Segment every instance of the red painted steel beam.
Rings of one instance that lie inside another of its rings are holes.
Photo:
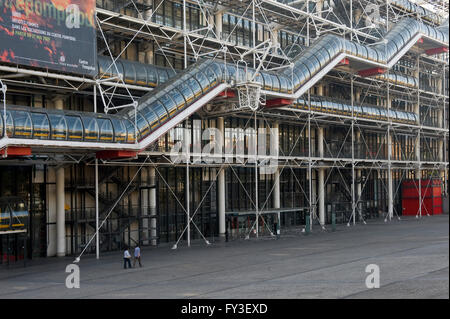
[[[426,49],[426,54],[429,55],[433,55],[443,53],[445,53],[449,51],[449,49],[445,47],[438,47],[440,48],[435,48],[427,50]]]
[[[96,153],[96,158],[99,159],[108,159],[127,158],[132,158],[137,156],[137,152],[133,151],[115,150],[107,150],[103,151],[100,151]]]
[[[294,100],[283,98],[278,98],[274,99],[268,100],[267,99],[265,107],[268,108],[278,107],[291,105],[293,101]]]
[[[361,77],[365,77],[382,74],[386,72],[386,70],[382,68],[378,67],[377,67],[375,68],[374,68],[358,71],[358,75],[363,76]]]
[[[228,98],[232,98],[236,97],[236,93],[234,91],[230,90],[225,90],[218,94],[218,97]]]
[[[10,146],[0,150],[0,155],[5,157],[12,156],[29,156],[32,154],[31,147],[22,147]]]

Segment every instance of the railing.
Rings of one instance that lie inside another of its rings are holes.
[[[117,208],[123,211],[127,214],[127,217],[109,217],[112,219],[120,218],[125,219],[130,217],[133,218],[137,218],[139,215],[141,219],[146,219],[153,218],[154,215],[156,215],[156,207],[144,206],[140,207],[136,205],[132,205],[131,210],[128,205],[118,205]],[[95,221],[96,215],[95,211],[95,207],[87,207],[80,209],[70,209],[66,215],[66,222],[74,222],[76,221],[81,222],[90,222]],[[101,221],[105,216],[100,216]]]

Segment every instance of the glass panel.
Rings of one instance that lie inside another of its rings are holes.
[[[304,84],[310,77],[310,75],[309,71],[305,65],[301,63],[297,69],[294,69],[294,71],[298,76],[300,81],[298,86],[300,86]]]
[[[150,129],[153,130],[153,128],[159,125],[159,121],[158,117],[152,108],[148,106],[145,106],[140,112],[140,116],[141,114],[144,118],[145,119],[140,119],[139,115],[138,117],[137,126],[139,132],[142,136],[146,136],[149,132]]]
[[[51,139],[54,140],[66,140],[67,138],[67,125],[65,117],[61,115],[53,114],[49,114],[49,118],[51,126]]]
[[[50,135],[50,130],[49,121],[47,115],[42,113],[31,113],[32,120],[33,124],[33,138],[42,139],[49,139]]]
[[[299,109],[300,108],[304,109],[308,109],[308,107],[304,98],[302,97],[304,96],[300,97],[297,101]]]
[[[13,137],[14,133],[14,120],[12,115],[10,111],[6,111],[6,133],[8,137]]]
[[[119,119],[115,118],[111,118],[111,120],[114,130],[114,142],[123,143],[127,142],[126,141],[127,135],[127,131],[124,122]]]
[[[113,142],[114,133],[111,121],[107,119],[98,118],[97,121],[100,128],[100,141],[103,142]]]
[[[217,81],[222,81],[223,77],[222,70],[218,64],[219,63],[211,63],[210,68],[213,69],[216,76]]]
[[[161,103],[162,102],[156,101],[149,106],[154,112],[155,112],[159,119],[160,123],[161,124],[162,124],[168,119],[168,115],[167,111]],[[151,127],[152,131],[154,128],[155,127]]]
[[[122,63],[125,67],[124,68],[124,80],[126,83],[135,84],[136,82],[136,73],[135,68],[133,63],[129,62],[124,62]]]
[[[112,62],[112,61],[110,58],[104,57],[99,56],[98,59],[99,74],[100,76],[104,74],[106,74],[102,77],[111,77],[112,75],[112,69],[114,66],[109,67]]]
[[[124,72],[122,63],[118,60],[117,61],[116,59],[115,64],[113,64],[109,70],[111,71],[107,73],[111,74],[109,75],[112,76],[118,76],[118,74],[120,74],[124,75]],[[110,58],[109,60],[109,64],[112,64],[112,60]]]
[[[30,115],[28,112],[20,111],[12,111],[12,115],[14,118],[14,137],[23,138],[31,138],[32,136],[32,123]]]
[[[146,66],[147,74],[147,85],[153,87],[157,86],[158,82],[158,79],[156,71],[154,67],[150,66]]]
[[[298,75],[294,72],[292,74],[288,74],[293,77],[292,78],[293,83],[291,85],[291,89],[293,90],[295,90],[299,87],[297,86],[300,82],[300,79]]]
[[[283,76],[279,76],[278,78],[280,82],[281,89],[280,90],[281,92],[286,93],[288,92],[288,84],[287,80]]]
[[[136,76],[136,84],[141,85],[147,85],[147,76],[146,67],[140,64],[135,66]]]
[[[168,93],[175,102],[176,104],[177,109],[180,109],[185,103],[184,97],[183,96],[178,89],[174,88]]]
[[[345,103],[343,103],[342,106],[343,106],[344,114],[349,115],[351,115],[352,111],[352,109],[351,105],[349,105]]]
[[[320,68],[323,68],[325,65],[329,60],[329,55],[327,51],[325,50],[320,50],[316,52],[315,57],[319,62]]]
[[[96,119],[92,117],[88,117],[84,116],[82,118],[84,126],[85,137],[84,140],[87,141],[97,141],[99,137],[99,127]]]
[[[124,124],[126,128],[126,132],[127,136],[126,141],[128,143],[135,143],[135,128],[134,124],[130,121],[128,120],[124,120]]]
[[[137,111],[136,118],[137,129],[139,133],[139,139],[141,139],[147,136],[150,132],[150,128],[149,124],[142,114],[138,112]],[[157,122],[158,124],[156,115],[150,110],[148,110],[150,111],[144,115],[148,119],[152,113],[153,114],[153,118],[156,119],[156,124]],[[146,107],[143,111],[150,108]]]
[[[319,100],[319,98],[315,96],[316,97],[311,97],[311,109],[314,110],[320,111],[322,108],[322,103],[320,98]]]
[[[235,77],[236,71],[236,67],[232,65],[227,64],[227,69],[228,77],[229,79],[233,79]],[[242,69],[241,70],[240,68],[239,73],[242,73]]]
[[[199,70],[195,75],[196,80],[197,79],[201,86],[204,94],[205,93],[208,91],[208,90],[210,86],[210,82],[206,76],[205,77],[204,73]]]
[[[206,68],[205,74],[208,78],[210,82],[211,87],[214,87],[218,82],[217,76],[213,69],[214,68],[207,67],[209,68]]]
[[[190,104],[194,97],[194,94],[188,85],[184,82],[182,82],[178,87],[183,95],[186,101],[186,104]]]
[[[317,71],[319,70],[320,66],[317,60],[318,59],[309,59],[311,60],[304,61],[304,63],[307,67],[312,77],[313,76],[314,76]]]
[[[75,140],[82,141],[83,139],[83,125],[81,120],[80,117],[76,116],[65,116],[66,120],[68,129],[68,140]]]
[[[158,77],[158,84],[160,85],[164,83],[168,80],[168,75],[166,71],[167,70],[161,69],[157,69]]]
[[[172,99],[166,92],[164,95],[163,93],[159,99],[160,101],[164,106],[167,110],[170,116],[172,116],[177,110],[176,104],[175,103]]]
[[[280,81],[279,83],[278,77],[272,74],[270,74],[270,76],[272,79],[272,90],[276,92],[279,92],[280,90]]]
[[[394,110],[390,109],[389,112],[389,116],[391,120],[394,120],[398,118],[397,115],[397,114]]]
[[[196,98],[202,94],[202,89],[199,83],[193,77],[189,77],[187,80],[187,82],[189,86],[192,90],[194,93],[194,98]]]
[[[264,85],[263,89],[266,90],[272,90],[272,79],[269,74],[263,72],[262,75],[262,76],[264,80]]]

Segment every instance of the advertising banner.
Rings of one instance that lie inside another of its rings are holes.
[[[96,60],[97,54],[96,49],[95,0],[0,0],[0,63],[4,62],[37,67],[89,76],[95,76],[97,72]]]

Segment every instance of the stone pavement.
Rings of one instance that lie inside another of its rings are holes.
[[[11,298],[232,298],[431,298],[449,298],[449,215],[423,217],[420,221],[410,217],[385,223],[381,220],[369,221],[367,225],[339,226],[336,232],[324,232],[316,228],[309,236],[297,231],[284,232],[279,240],[267,238],[227,242],[216,242],[209,246],[196,241],[191,248],[181,245],[174,251],[167,246],[142,248],[143,268],[123,269],[122,252],[104,253],[99,261],[93,256],[83,256],[80,263],[81,289],[66,289],[65,284],[65,268],[74,258],[48,258],[27,267],[0,268],[0,299]],[[365,269],[368,264],[377,264],[380,268],[380,289],[367,289],[365,285],[366,274]]]

